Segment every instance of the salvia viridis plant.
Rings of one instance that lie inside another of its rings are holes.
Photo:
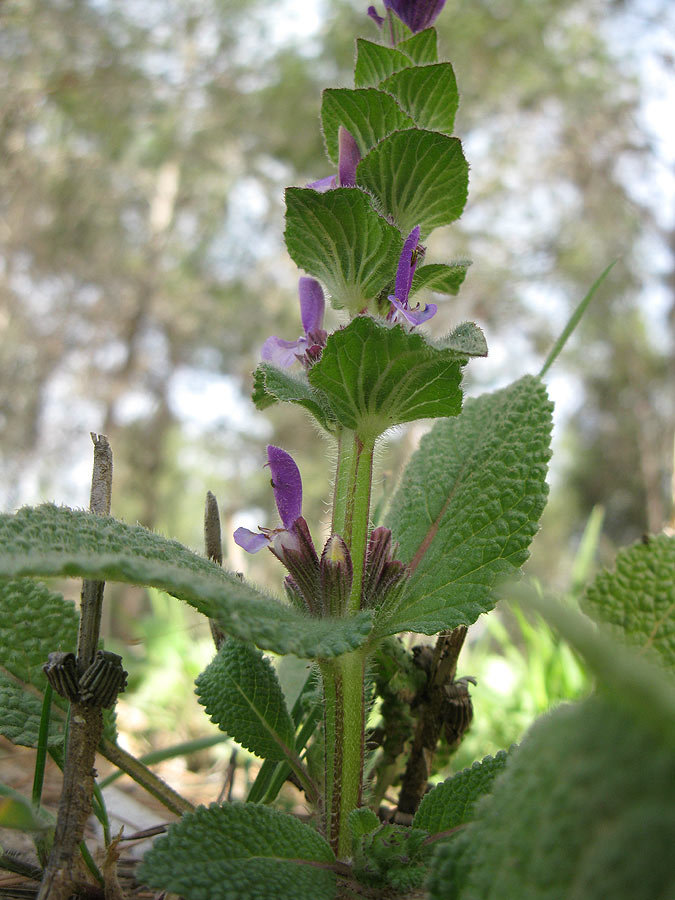
[[[96,752],[130,775],[180,817],[147,853],[136,876],[143,885],[191,900],[329,900],[334,897],[529,898],[673,898],[675,894],[672,852],[675,841],[674,537],[646,536],[589,586],[579,611],[516,581],[546,502],[552,407],[542,380],[603,277],[583,300],[538,375],[525,375],[506,388],[464,401],[462,373],[488,353],[480,327],[463,321],[439,341],[425,332],[438,307],[423,297],[457,294],[469,262],[427,259],[426,242],[433,230],[457,221],[467,200],[468,165],[452,127],[459,99],[452,65],[439,60],[434,23],[444,0],[385,0],[384,9],[369,8],[377,40],[357,39],[353,88],[326,89],[322,97],[321,122],[329,162],[320,180],[286,190],[286,246],[299,271],[299,335],[269,336],[254,376],[253,400],[260,411],[279,402],[300,405],[335,448],[329,534],[325,544],[303,516],[301,473],[288,450],[269,445],[266,460],[279,517],[254,532],[240,526],[233,537],[247,553],[271,552],[280,563],[278,596],[270,596],[223,567],[218,510],[214,496],[206,498],[206,557],[158,535],[109,517],[112,455],[105,438],[96,435],[90,511],[48,505],[0,517],[0,733],[37,751],[32,798],[0,784],[0,823],[33,834],[36,858],[2,852],[0,865],[41,882],[39,897],[125,896],[115,876],[116,843],[93,767]],[[218,728],[263,761],[247,799],[195,808],[117,744],[113,707],[126,678],[121,658],[103,649],[98,636],[104,583],[111,580],[160,588],[208,616],[218,652],[195,684],[199,701]],[[507,592],[571,643],[597,681],[594,696],[552,712],[536,723],[520,745],[489,756],[431,788],[436,750],[447,760],[471,724],[473,677],[459,675],[458,660],[467,630]],[[421,419],[434,419],[376,524],[371,506],[374,448],[392,427]],[[293,700],[286,698],[267,652],[307,660],[305,684]],[[40,804],[46,754],[64,768],[64,792],[55,821]],[[72,606],[34,576],[75,576],[83,579],[80,620]],[[102,822],[107,855],[102,866],[82,842],[84,823],[92,810]],[[303,814],[292,815],[273,808],[281,787],[289,779],[302,792]],[[330,334],[324,325],[325,301],[341,312],[341,325]],[[402,633],[436,636],[413,644]]]

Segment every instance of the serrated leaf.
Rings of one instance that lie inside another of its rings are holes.
[[[380,140],[395,131],[405,128],[413,127],[415,123],[402,109],[392,95],[393,91],[387,93],[373,88],[352,90],[340,88],[324,90],[322,97],[321,117],[324,137],[329,158],[337,167],[339,154],[338,141],[338,130],[342,124],[354,138],[363,157]]]
[[[76,652],[78,616],[73,603],[65,600],[61,594],[49,590],[45,585],[27,578],[12,580],[0,579],[0,733],[16,744],[32,747],[37,745],[43,694],[48,684],[42,669],[51,651]],[[63,743],[64,717],[51,714],[48,743],[51,748],[58,747]],[[52,703],[64,711],[67,707],[67,701],[54,693]]]
[[[379,818],[369,807],[361,807],[351,811],[348,818],[348,823],[353,842],[358,843],[362,837],[372,832],[379,827],[381,823]]]
[[[672,848],[675,843],[675,757],[670,748],[654,742],[652,732],[642,730],[632,718],[608,703],[595,699],[577,705],[561,707],[535,724],[512,755],[490,798],[479,806],[477,821],[467,827],[462,865],[457,871],[455,841],[434,858],[430,897],[434,900],[485,900],[539,900],[543,897],[582,898],[586,900],[650,900],[674,896],[675,878],[672,863]]]
[[[647,539],[622,550],[617,554],[614,570],[600,573],[589,587],[582,602],[582,608],[594,620],[608,627],[611,634],[620,641],[653,654],[670,670],[675,670],[675,537],[662,534]]]
[[[215,619],[227,633],[278,653],[293,653],[300,657],[331,657],[355,649],[364,643],[371,629],[368,613],[338,620],[311,618],[244,583],[235,575],[192,552],[178,542],[169,540],[138,526],[130,526],[115,519],[47,504],[37,508],[24,508],[14,515],[0,515],[0,576],[41,575],[75,576],[144,585],[159,588],[188,603],[209,618]]]
[[[261,805],[234,803],[201,807],[170,827],[167,835],[158,839],[143,861],[138,878],[151,887],[173,892],[188,900],[258,900],[273,896],[277,900],[333,900],[336,887],[335,873],[328,868],[336,860],[326,841],[312,828],[293,817]]]
[[[298,266],[324,283],[332,296],[332,304],[338,308],[346,307],[353,316],[367,306],[369,300],[375,297],[390,280],[396,270],[403,241],[399,231],[376,212],[367,194],[357,188],[338,188],[321,194],[310,189],[290,188],[285,192],[287,205],[285,239],[289,253]]]
[[[210,719],[242,746],[263,759],[280,760],[294,755],[294,728],[274,668],[268,659],[252,645],[229,638],[224,643],[215,658],[196,680],[196,694]]]
[[[357,57],[355,67],[355,88],[374,87],[395,72],[412,64],[412,60],[403,52],[364,39],[358,38],[356,42],[357,46]]]
[[[475,323],[469,322],[465,322],[460,324],[447,336],[438,342],[438,346],[452,350],[459,354],[471,357],[486,357],[488,353],[487,345],[483,331]]]
[[[323,428],[330,431],[335,425],[334,418],[325,398],[310,385],[305,375],[295,375],[268,363],[261,363],[254,374],[254,387],[252,399],[257,408],[261,410],[266,408],[278,401],[285,402],[290,402],[301,406],[309,412]]]
[[[419,224],[422,239],[435,228],[453,222],[461,215],[466,202],[468,187],[468,165],[463,155],[460,141],[437,132],[418,129],[410,129],[397,132],[384,139],[363,158],[357,167],[357,183],[372,193],[380,203],[385,214],[389,215],[405,236]]]
[[[401,109],[410,116],[416,127],[452,135],[459,97],[454,72],[451,64],[446,62],[430,65],[416,66],[404,69],[394,74],[381,83],[380,88],[394,96]]]
[[[501,750],[493,757],[488,755],[481,761],[474,762],[472,766],[458,773],[435,787],[424,796],[413,820],[413,827],[424,829],[431,834],[446,831],[473,820],[475,816],[475,805],[480,798],[491,791],[496,777],[504,769],[508,757],[506,751]]]
[[[397,45],[398,49],[410,57],[411,60],[418,64],[434,63],[438,61],[437,42],[437,34],[435,28],[428,28],[407,39],[402,41]]]
[[[528,375],[505,389],[467,401],[460,417],[437,422],[410,460],[386,521],[400,545],[398,556],[413,570],[405,593],[393,609],[384,608],[377,613],[376,629],[381,635],[412,630],[429,634],[462,624],[470,624],[494,606],[493,588],[498,577],[516,573],[528,556],[528,548],[547,498],[546,474],[550,439],[552,406],[541,381]]]
[[[418,267],[413,277],[411,288],[411,295],[424,288],[441,293],[456,295],[465,279],[467,270],[471,264],[468,260],[447,265],[443,264],[431,264]]]
[[[309,372],[309,381],[326,395],[339,422],[347,428],[357,431],[362,440],[372,440],[391,426],[421,418],[457,415],[461,408],[461,366],[466,360],[450,348],[440,349],[430,344],[418,333],[406,331],[401,325],[390,326],[366,316],[356,317],[346,328],[336,332],[329,337],[321,359]]]

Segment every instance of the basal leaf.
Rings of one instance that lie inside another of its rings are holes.
[[[614,570],[600,573],[589,587],[582,602],[582,608],[594,620],[607,626],[614,637],[631,646],[638,647],[655,655],[669,670],[675,670],[675,537],[663,534],[646,539],[620,551],[617,556]]]
[[[51,505],[24,509],[13,515],[0,515],[0,576],[14,576],[23,574],[74,576],[152,586],[166,591],[188,603],[209,618],[215,619],[227,633],[278,653],[293,653],[301,657],[331,657],[355,649],[366,640],[370,627],[368,614],[337,620],[311,618],[244,583],[235,575],[192,552],[178,542],[169,540],[138,526],[130,526],[111,518]]]
[[[423,238],[437,227],[448,224],[459,218],[466,202],[468,187],[468,166],[459,140],[437,132],[418,129],[408,129],[393,134],[381,141],[357,166],[357,183],[376,197],[385,213],[389,215],[405,236],[419,224]]]
[[[337,308],[345,307],[353,314],[357,314],[376,296],[391,279],[396,269],[402,245],[402,238],[398,230],[375,211],[367,194],[357,188],[339,188],[322,193],[310,189],[290,188],[286,191],[287,210],[285,238],[289,253],[298,266],[324,283],[330,292],[333,305]]]
[[[76,652],[78,617],[74,605],[42,584],[27,578],[12,580],[0,579],[0,733],[16,744],[33,747],[37,745],[43,694],[48,682],[41,668],[52,651]],[[68,703],[55,693],[52,700],[55,709],[50,720],[49,747],[55,747],[63,745],[64,713]]]
[[[428,343],[421,334],[407,331],[400,325],[391,326],[361,315],[329,337],[321,359],[309,372],[309,381],[327,396],[338,420],[344,427],[357,431],[362,440],[372,440],[391,426],[421,418],[457,415],[461,408],[461,367],[467,360],[450,348],[440,349]]]
[[[467,401],[460,417],[439,421],[423,439],[406,470],[386,521],[400,545],[399,556],[413,570],[405,593],[394,609],[380,609],[376,627],[382,635],[413,630],[430,634],[440,630],[474,622],[480,614],[494,607],[493,589],[498,576],[516,573],[525,560],[547,497],[546,474],[550,439],[552,406],[541,381],[528,375],[505,389]]]
[[[456,295],[465,279],[467,270],[471,264],[468,260],[447,265],[443,264],[431,264],[418,267],[413,277],[411,289],[411,295],[424,288],[441,293]]]
[[[306,375],[296,375],[267,363],[262,363],[257,367],[254,378],[253,402],[259,410],[265,409],[277,401],[294,403],[306,409],[324,429],[331,431],[335,424],[332,412],[325,398],[309,384]]]
[[[438,61],[437,45],[437,34],[435,28],[428,28],[401,42],[397,46],[398,50],[406,54],[414,62],[419,65],[430,63],[434,63]]]
[[[506,751],[499,751],[495,757],[487,756],[481,761],[447,779],[428,792],[423,798],[413,820],[413,827],[423,829],[432,834],[449,830],[474,819],[476,802],[484,795],[491,792],[495,778],[504,769],[508,757]]]
[[[224,643],[215,658],[196,681],[196,694],[213,722],[245,748],[263,759],[280,760],[294,754],[295,735],[294,728],[274,669],[269,660],[252,645],[233,639],[228,639]]]
[[[477,820],[469,825],[460,845],[453,839],[434,857],[430,900],[514,900],[539,900],[543,897],[578,898],[585,900],[651,900],[675,895],[672,848],[675,843],[675,757],[670,746],[663,746],[624,711],[596,698],[580,704],[561,707],[536,722],[518,749],[513,752],[490,797],[479,804]],[[463,857],[458,867],[458,849]]]
[[[363,157],[380,140],[395,131],[405,128],[413,127],[415,123],[403,110],[392,95],[393,91],[387,92],[371,88],[354,90],[346,89],[328,89],[323,92],[322,99],[321,115],[324,137],[328,154],[334,164],[338,166],[338,130],[342,124],[353,136]]]
[[[382,81],[395,72],[412,64],[411,58],[401,51],[359,38],[356,42],[357,46],[357,56],[355,68],[355,88],[376,87]]]
[[[388,92],[395,97],[401,109],[409,115],[417,127],[450,135],[453,131],[459,97],[454,72],[451,64],[446,62],[432,65],[416,66],[404,69],[392,75],[380,84],[380,89]]]
[[[329,867],[335,859],[330,847],[315,829],[293,817],[261,805],[235,803],[199,808],[170,827],[167,835],[159,838],[144,859],[138,878],[151,887],[172,892],[188,900],[259,900],[272,896],[277,900],[333,900],[336,888],[335,874]]]

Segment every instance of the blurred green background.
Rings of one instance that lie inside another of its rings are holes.
[[[317,536],[325,524],[331,454],[296,407],[257,415],[248,398],[261,344],[270,333],[293,339],[300,333],[296,272],[283,247],[283,187],[304,184],[330,172],[317,119],[323,86],[350,86],[355,36],[378,37],[362,2],[226,0],[40,0],[4,0],[0,19],[0,508],[47,500],[86,506],[91,462],[90,430],[109,435],[115,458],[113,514],[171,535],[200,551],[204,493],[212,489],[220,502],[228,565],[262,583],[279,586],[279,567],[268,553],[247,561],[228,538],[235,526],[276,523],[264,462],[264,444],[280,444],[298,459],[305,485],[305,514]],[[471,166],[469,203],[464,218],[429,241],[427,260],[474,259],[460,297],[444,301],[428,329],[439,335],[461,320],[476,320],[486,333],[491,356],[468,367],[467,394],[475,395],[537,369],[575,304],[611,260],[617,263],[548,381],[557,406],[551,500],[528,569],[547,588],[574,597],[596,565],[610,562],[617,547],[672,521],[675,354],[675,88],[675,8],[666,0],[448,0],[438,23],[442,55],[453,62],[462,97],[456,127]],[[126,702],[144,714],[131,725],[145,744],[175,741],[209,731],[189,686],[212,652],[207,629],[168,598],[109,585],[105,627],[111,644],[123,649],[133,677]],[[587,689],[587,678],[568,650],[514,609],[474,627],[459,672],[477,676],[475,725],[455,762],[465,764],[518,738],[535,713]],[[377,461],[377,498],[386,499],[425,425],[390,434]]]

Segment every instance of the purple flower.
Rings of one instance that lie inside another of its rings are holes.
[[[410,29],[414,33],[420,32],[432,25],[444,6],[446,0],[384,0],[385,9],[394,12]],[[368,10],[368,14],[381,28],[384,23],[385,19],[377,14],[375,9],[372,5]]]
[[[356,168],[361,159],[361,155],[355,139],[345,127],[339,125],[338,136],[338,174],[325,177],[306,186],[322,193],[340,186],[345,187],[356,186]]]
[[[322,329],[325,306],[324,294],[318,281],[309,277],[300,277],[299,282],[299,294],[301,318],[304,334],[295,341],[288,341],[276,336],[268,337],[261,350],[261,358],[283,368],[289,367],[297,360],[312,362],[316,361],[326,341],[326,332]]]
[[[429,319],[436,313],[438,307],[434,304],[429,304],[422,309],[419,304],[411,310],[409,306],[409,298],[414,274],[420,252],[418,248],[420,233],[420,226],[416,226],[411,232],[404,243],[397,270],[394,294],[388,297],[393,306],[387,317],[395,320],[400,316],[404,317],[411,325],[416,326]]]

